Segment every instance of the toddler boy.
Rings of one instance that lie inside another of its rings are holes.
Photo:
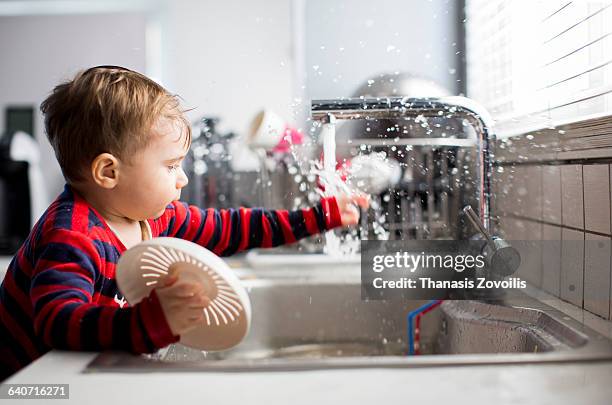
[[[191,132],[177,98],[158,84],[139,73],[117,66],[98,66],[79,73],[75,78],[56,87],[41,107],[45,120],[45,129],[66,180],[65,189],[43,214],[12,261],[0,288],[0,381],[52,349],[96,351],[107,349],[125,350],[135,353],[150,353],[179,340],[180,336],[201,321],[208,299],[197,284],[177,282],[177,277],[169,278],[164,286],[154,289],[147,298],[130,307],[117,289],[115,271],[119,256],[127,249],[143,240],[163,236],[181,238],[195,242],[219,255],[226,256],[245,249],[276,246],[336,227],[357,224],[359,214],[355,204],[366,208],[369,202],[365,196],[343,196],[324,198],[313,208],[293,211],[238,208],[225,210],[203,209],[179,201],[181,190],[189,182],[180,165],[190,146]]]

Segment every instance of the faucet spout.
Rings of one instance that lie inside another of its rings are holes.
[[[466,120],[474,129],[476,133],[476,145],[478,149],[478,184],[476,197],[479,208],[479,217],[485,231],[490,232],[492,159],[491,154],[491,147],[493,135],[491,131],[493,121],[486,109],[469,98],[457,96],[451,97],[427,98],[392,97],[368,98],[348,98],[317,100],[311,101],[311,119],[325,123],[332,123],[336,120],[347,120],[392,119],[446,116]]]

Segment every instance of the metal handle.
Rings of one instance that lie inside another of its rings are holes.
[[[485,245],[483,251],[489,263],[490,268],[494,274],[504,277],[513,274],[519,268],[521,261],[520,253],[507,242],[499,238],[495,239],[488,232],[470,205],[463,207],[463,211],[472,223],[487,240],[487,245]]]
[[[466,205],[463,210],[467,217],[477,230],[485,237],[489,244],[492,249],[495,249],[496,247],[495,243],[492,237],[489,233],[485,228],[480,219],[470,205]]]

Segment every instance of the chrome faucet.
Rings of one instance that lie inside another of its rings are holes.
[[[453,96],[452,97],[432,98],[387,97],[377,98],[348,98],[317,100],[311,101],[311,118],[322,123],[331,123],[335,120],[393,119],[448,116],[454,118],[461,118],[467,120],[476,132],[476,145],[478,149],[478,183],[476,198],[478,202],[480,220],[485,231],[490,232],[492,163],[491,154],[491,143],[494,136],[490,133],[493,120],[484,108],[469,98]]]
[[[337,120],[376,119],[394,119],[443,116],[467,120],[476,132],[475,146],[478,148],[478,185],[476,189],[478,205],[478,214],[468,205],[462,211],[479,232],[484,241],[483,250],[489,264],[489,271],[492,276],[503,277],[513,274],[520,265],[520,254],[502,239],[491,234],[491,190],[492,164],[491,145],[495,136],[491,133],[492,120],[487,111],[473,100],[463,97],[454,96],[439,98],[419,98],[397,97],[373,98],[346,98],[331,100],[313,100],[311,104],[311,118],[322,123],[333,123]],[[466,142],[464,145],[475,145]]]

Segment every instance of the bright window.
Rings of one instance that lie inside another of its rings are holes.
[[[466,8],[467,88],[468,96],[480,102],[490,111],[497,122],[497,133],[501,136],[507,136],[604,115],[612,115],[612,1],[565,1],[467,0]]]

